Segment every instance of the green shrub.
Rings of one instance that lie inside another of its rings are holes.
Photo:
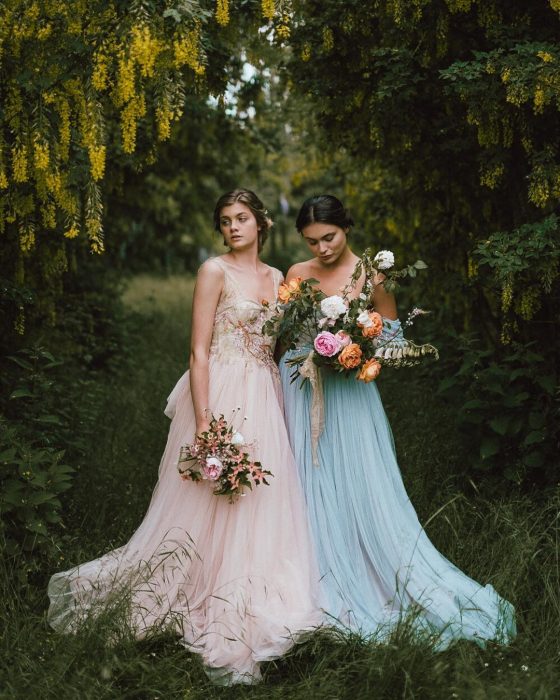
[[[511,344],[499,352],[480,348],[476,339],[472,337],[456,341],[463,354],[462,363],[456,372],[440,381],[439,392],[454,402],[459,401],[457,414],[458,422],[469,448],[466,452],[474,469],[480,474],[492,475],[519,484],[553,484],[557,476],[558,453],[560,438],[560,405],[555,368],[531,345]]]

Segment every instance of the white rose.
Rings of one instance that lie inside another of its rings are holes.
[[[341,296],[333,295],[322,300],[320,306],[323,315],[331,319],[337,319],[341,314],[346,313],[347,307]]]
[[[391,251],[385,250],[380,250],[374,258],[374,262],[379,270],[384,270],[393,267],[395,261],[394,259],[394,255]]]
[[[236,445],[241,445],[245,444],[245,440],[243,435],[239,432],[235,432],[232,436],[231,440],[231,444]]]
[[[369,314],[367,311],[362,311],[358,316],[356,320],[358,324],[365,328],[369,328],[372,324]]]

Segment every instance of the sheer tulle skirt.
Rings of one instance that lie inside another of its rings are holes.
[[[172,420],[167,443],[159,468],[159,479],[143,522],[125,546],[92,561],[53,576],[48,589],[50,598],[49,623],[58,630],[75,632],[84,616],[94,615],[120,596],[128,598],[130,622],[139,638],[159,626],[170,626],[180,634],[185,646],[201,654],[210,676],[218,683],[250,682],[259,677],[259,662],[280,656],[303,634],[321,623],[317,594],[318,578],[301,491],[283,420],[278,376],[268,367],[241,359],[223,363],[211,359],[210,407],[235,422],[264,466],[274,472],[269,486],[261,485],[232,505],[226,498],[212,495],[212,484],[181,481],[176,468],[180,447],[194,438],[195,424],[188,373],[181,378],[169,398],[166,412]]]
[[[300,378],[291,383],[292,368],[286,364],[289,352],[280,365],[288,430],[308,506],[309,517],[318,555],[323,591],[327,598],[326,608],[331,620],[340,626],[382,639],[405,617],[419,631],[433,638],[438,649],[460,638],[472,639],[482,644],[487,640],[506,642],[515,634],[514,608],[499,596],[491,585],[483,586],[468,577],[436,550],[423,529],[405,490],[397,462],[391,430],[374,382],[368,384],[331,373],[324,373],[325,426],[318,444],[318,466],[314,466],[312,459],[310,417],[311,390],[308,382],[302,388]]]

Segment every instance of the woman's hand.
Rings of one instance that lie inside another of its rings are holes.
[[[210,427],[210,421],[206,419],[201,419],[203,420],[197,420],[195,433],[196,435],[200,435],[205,432],[209,431]]]

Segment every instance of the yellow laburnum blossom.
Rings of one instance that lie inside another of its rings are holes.
[[[275,7],[275,0],[261,0],[261,9],[263,17],[268,20],[272,20],[274,17],[276,8]]]
[[[59,132],[59,138],[60,156],[63,162],[68,160],[71,135],[70,116],[70,106],[68,100],[65,98],[61,98],[58,103],[58,112],[60,117]]]
[[[90,163],[90,167],[92,178],[97,181],[103,178],[105,170],[106,156],[106,147],[102,145],[97,145],[93,144],[88,146],[88,152]]]
[[[122,53],[119,58],[117,76],[117,82],[116,91],[119,105],[127,102],[133,98],[135,94],[135,79],[134,62]]]
[[[554,59],[553,55],[548,52],[543,51],[539,51],[537,54],[538,57],[546,63],[552,62]]]
[[[26,145],[22,144],[21,145],[14,147],[12,151],[12,163],[13,177],[14,181],[19,183],[26,182],[28,178],[27,166],[28,167],[27,149]]]
[[[506,83],[510,80],[511,76],[511,70],[508,66],[502,70],[501,74],[501,78],[502,82]]]
[[[229,8],[229,0],[217,0],[216,5],[216,9],[215,14],[217,23],[221,26],[226,26],[229,22],[230,17]]]
[[[104,252],[104,246],[101,220],[94,218],[88,218],[86,221],[86,229],[90,244],[90,248],[93,253],[100,254]]]
[[[23,308],[20,308],[18,314],[14,323],[14,330],[20,335],[24,335],[25,331],[25,314]]]
[[[533,105],[533,109],[536,114],[543,112],[546,101],[546,97],[545,92],[542,86],[537,86],[534,94]]]
[[[560,12],[560,0],[550,0],[550,5],[553,10]]]
[[[41,207],[42,220],[44,228],[53,229],[56,227],[56,208],[53,202],[49,202]]]
[[[472,279],[478,276],[478,265],[469,255],[467,262],[467,275],[469,279]]]
[[[184,65],[188,65],[197,75],[202,75],[205,71],[205,67],[201,60],[200,49],[200,22],[195,27],[182,36],[174,40],[173,45],[175,67],[180,68]]]
[[[48,23],[38,29],[37,34],[37,39],[40,41],[45,40],[51,35],[52,31],[52,24]]]
[[[159,105],[156,109],[156,117],[158,136],[158,140],[165,141],[170,137],[171,129],[171,123],[174,117],[174,113],[170,109],[168,105]]]
[[[480,177],[480,183],[483,185],[493,189],[497,187],[503,175],[505,170],[504,165],[500,163],[489,168],[483,170]]]
[[[105,90],[108,84],[109,70],[109,60],[107,55],[101,52],[96,52],[94,59],[94,63],[92,75],[92,84],[95,89],[99,91]]]
[[[526,288],[521,294],[515,306],[515,311],[526,321],[531,320],[535,314],[540,308],[542,303],[540,297],[540,291],[536,286],[531,288]]]
[[[301,53],[301,59],[303,62],[307,62],[310,60],[311,56],[311,47],[307,42],[303,47]]]
[[[19,246],[22,253],[27,253],[31,251],[34,247],[36,242],[35,233],[32,228],[25,228],[20,230],[19,235]]]
[[[64,233],[64,237],[69,239],[73,239],[77,237],[78,236],[80,232],[78,227],[76,223],[72,223],[72,224],[68,230]]]
[[[49,147],[48,143],[40,139],[37,135],[34,139],[33,150],[35,168],[40,171],[48,170],[50,160]]]
[[[291,28],[290,23],[289,16],[284,17],[283,14],[282,20],[276,29],[276,34],[280,40],[288,40],[291,34]]]
[[[140,95],[126,105],[121,114],[121,132],[123,144],[123,149],[125,153],[130,153],[134,152],[136,145],[137,120],[145,115],[146,108],[144,95]]]
[[[549,201],[551,194],[549,181],[542,167],[537,166],[534,170],[530,177],[529,191],[528,192],[530,201],[538,207],[544,207]]]
[[[8,186],[8,179],[6,173],[4,169],[0,169],[0,189],[6,189]]]
[[[322,33],[323,45],[323,49],[327,52],[331,51],[334,47],[334,36],[331,27],[324,27]]]
[[[511,281],[508,281],[503,284],[501,295],[501,306],[504,313],[508,311],[511,306],[513,298],[513,285]]]
[[[149,26],[134,26],[131,33],[130,52],[131,58],[140,66],[140,72],[143,77],[153,77],[155,62],[161,50],[161,45],[157,38],[152,36]]]

